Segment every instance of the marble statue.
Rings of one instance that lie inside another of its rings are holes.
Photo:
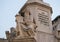
[[[35,32],[34,31],[37,27],[35,23],[30,20],[30,15],[28,11],[26,12],[25,13],[24,22],[21,22],[20,24],[22,29],[25,33],[23,34],[27,34],[24,36],[34,36],[35,34],[34,35]]]

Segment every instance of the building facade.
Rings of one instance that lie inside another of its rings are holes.
[[[58,42],[60,42],[60,15],[56,17],[52,22],[53,28],[53,32],[55,40],[53,41]]]

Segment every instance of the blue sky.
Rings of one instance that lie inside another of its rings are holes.
[[[5,38],[5,31],[10,29],[10,27],[15,27],[16,25],[15,20],[15,16],[24,4],[27,0],[0,0],[0,38]],[[44,0],[44,2],[49,3],[51,6],[53,10],[53,14],[51,18],[53,19],[57,16],[60,15],[60,8],[59,10],[60,6],[60,0]]]

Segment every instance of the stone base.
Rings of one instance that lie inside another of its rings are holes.
[[[38,33],[37,31],[37,42],[54,42],[54,38],[53,34],[48,33],[39,31]]]
[[[36,40],[32,37],[27,37],[25,38],[15,39],[11,39],[10,42],[36,42]]]

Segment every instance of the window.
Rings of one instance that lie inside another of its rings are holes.
[[[55,30],[54,26],[53,28],[53,32]]]
[[[24,16],[24,12],[21,12],[21,16],[25,17]]]
[[[58,35],[60,35],[60,31],[58,31]]]

